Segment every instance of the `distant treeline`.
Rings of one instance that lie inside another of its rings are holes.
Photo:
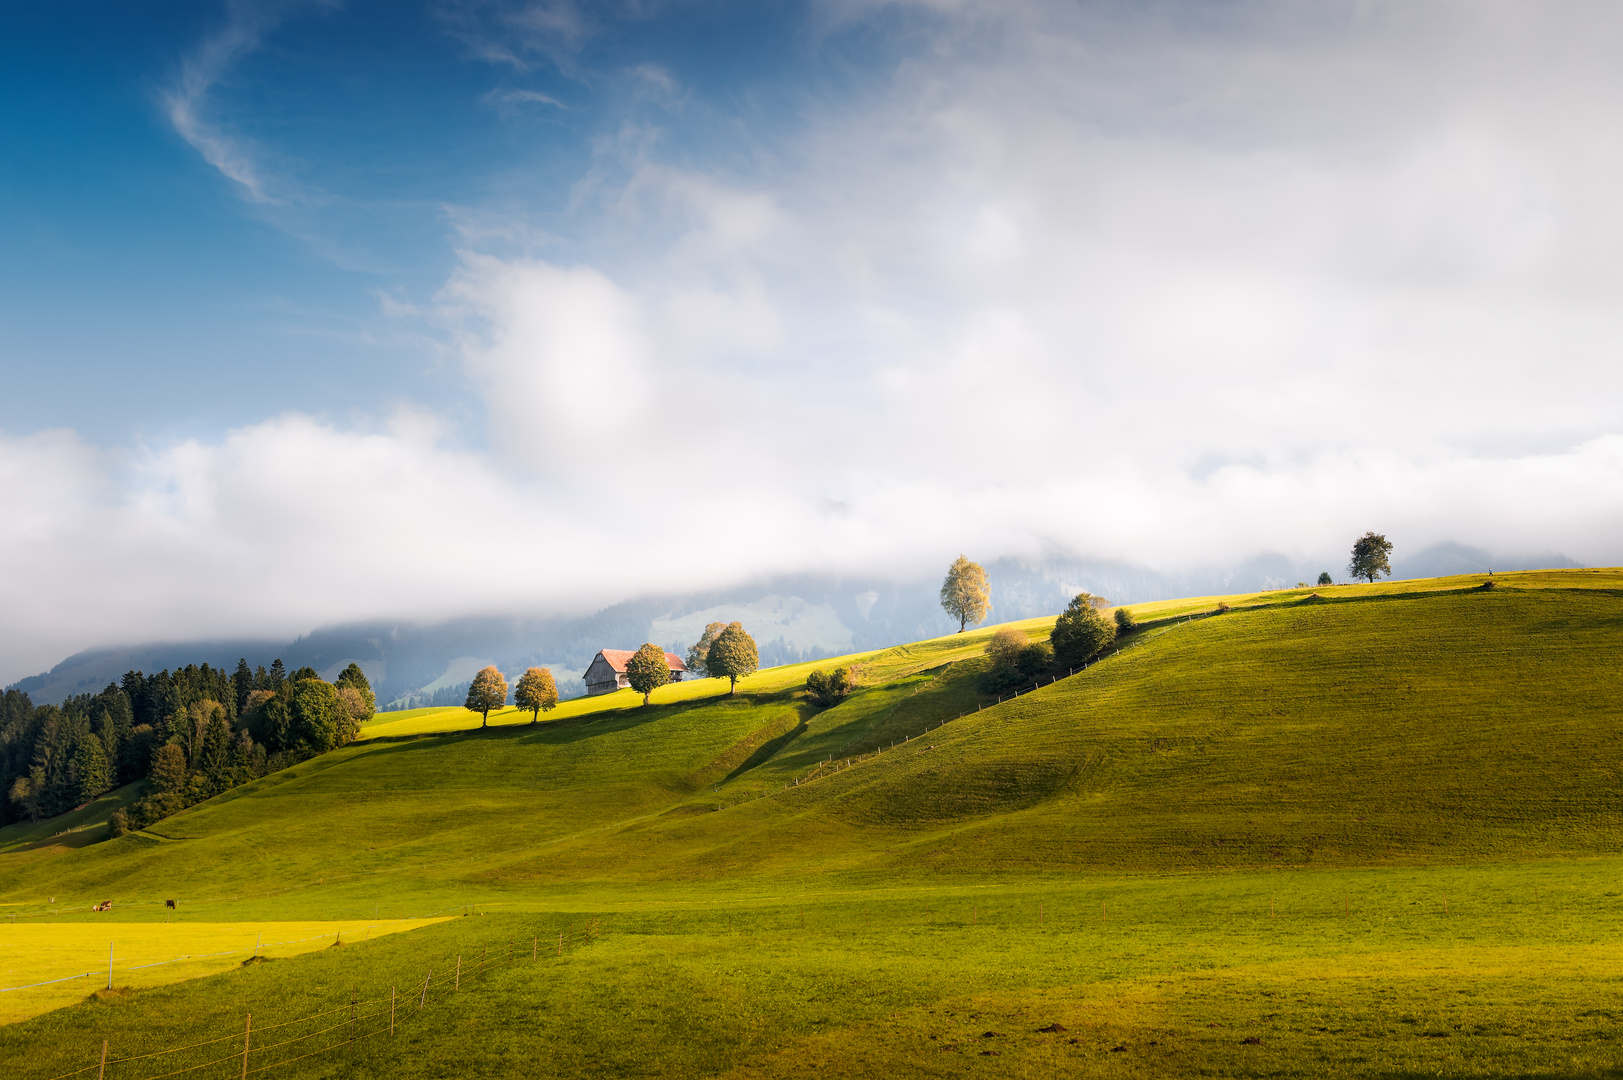
[[[450,707],[463,705],[472,682],[463,682],[447,687],[443,687],[431,692],[420,691],[404,695],[388,703],[386,708],[391,711],[409,709]]]
[[[0,824],[51,817],[87,803],[115,787],[145,779],[144,796],[126,811],[114,813],[114,832],[141,827],[240,784],[349,742],[376,707],[372,691],[359,665],[352,664],[330,685],[308,666],[288,675],[281,660],[254,670],[241,660],[233,673],[204,664],[150,675],[134,670],[96,694],[74,695],[59,705],[34,705],[24,691],[6,690],[0,698]]]

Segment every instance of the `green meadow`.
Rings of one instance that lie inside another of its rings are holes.
[[[268,1030],[248,1065],[276,1076],[1614,1076],[1623,1071],[1623,570],[1583,570],[1398,582],[1195,599],[1134,607],[1140,626],[1089,668],[999,699],[980,692],[990,628],[836,661],[767,670],[741,682],[735,698],[716,680],[576,701],[543,715],[432,710],[379,715],[353,745],[233,790],[132,836],[108,839],[106,815],[138,793],[122,789],[71,816],[0,830],[0,917],[22,950],[28,929],[83,924],[87,935],[169,920],[209,926],[458,916],[420,928],[153,987],[124,977],[67,1007],[12,1007],[31,1018],[0,1027],[7,1076],[95,1075],[105,1039],[111,1077],[240,1076],[243,1026]],[[800,690],[810,669],[854,662],[862,688],[835,708],[817,710]],[[40,981],[74,973],[37,947],[26,960]],[[1052,619],[1015,624],[1041,639]]]

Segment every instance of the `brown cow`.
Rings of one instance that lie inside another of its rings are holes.
[[[93,908],[94,911],[99,912],[111,911],[113,907],[113,901],[108,900],[100,903]]]
[[[166,907],[169,909],[176,909],[176,900],[166,900]]]

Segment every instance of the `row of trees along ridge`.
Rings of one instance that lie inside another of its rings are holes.
[[[233,673],[204,664],[148,675],[134,670],[96,694],[75,695],[56,705],[35,706],[24,691],[6,690],[0,698],[0,823],[48,818],[78,807],[123,784],[147,780],[141,799],[113,816],[114,832],[143,826],[239,784],[350,742],[375,709],[375,696],[360,666],[352,664],[330,685],[307,666],[288,676],[281,660],[254,670],[242,659]]]
[[[690,649],[684,666],[693,677],[729,678],[731,695],[736,693],[737,680],[758,671],[759,657],[756,643],[738,621],[730,624],[709,623],[700,639]],[[648,703],[652,692],[672,680],[664,648],[646,642],[629,659],[626,666],[627,683]],[[513,704],[532,713],[532,724],[538,721],[539,713],[556,707],[559,701],[555,678],[548,667],[530,667],[513,690]],[[504,675],[493,665],[478,671],[470,685],[463,707],[481,714],[483,727],[487,727],[489,712],[505,706],[510,688]]]
[[[559,698],[555,679],[549,667],[531,666],[520,678],[513,691],[514,703],[520,709],[532,712],[532,724],[538,722],[539,712],[551,710],[557,706]],[[500,710],[506,703],[510,688],[504,676],[494,665],[481,669],[470,683],[464,706],[468,710],[480,713],[482,717],[482,727],[488,727],[488,713],[493,709]]]

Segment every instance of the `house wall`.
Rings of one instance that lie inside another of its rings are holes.
[[[582,676],[589,696],[611,692],[624,687],[623,677],[616,674],[611,666],[599,654]]]

